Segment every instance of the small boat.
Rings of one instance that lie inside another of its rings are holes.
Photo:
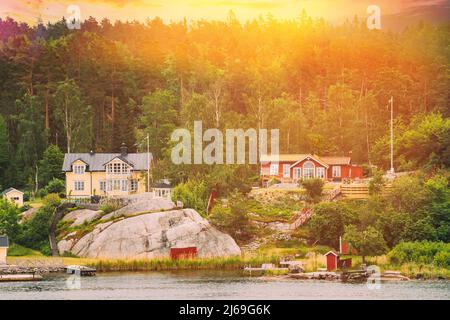
[[[26,281],[39,281],[43,279],[44,278],[40,275],[36,274],[2,274],[4,275],[0,275],[0,282],[7,282]]]
[[[68,274],[72,274],[82,276],[95,276],[96,272],[96,269],[94,268],[83,266],[75,265],[71,265],[66,267],[66,273]]]

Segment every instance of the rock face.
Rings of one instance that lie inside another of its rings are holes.
[[[69,213],[65,215],[62,221],[67,222],[71,222],[71,226],[78,226],[86,222],[90,222],[97,218],[101,217],[102,213],[102,211],[97,211],[86,209],[79,209],[81,210],[76,210]]]
[[[130,258],[146,258],[169,257],[171,248],[197,247],[198,257],[220,257],[240,255],[241,250],[231,237],[214,228],[193,209],[179,209],[170,211],[142,214],[125,218],[116,222],[110,221],[96,225],[92,232],[85,235],[80,239],[74,239],[69,236],[58,243],[60,253],[67,251],[80,257],[121,259]]]

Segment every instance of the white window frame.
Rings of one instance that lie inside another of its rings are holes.
[[[283,164],[283,177],[288,178],[290,178],[291,174],[290,176],[290,164]]]
[[[103,191],[107,191],[107,185],[106,180],[103,180],[99,181],[99,190],[105,192]]]
[[[340,178],[341,176],[341,166],[332,166],[332,177],[335,178]]]
[[[121,180],[121,191],[125,191],[124,192],[128,191],[128,180]]]
[[[277,163],[271,163],[270,166],[270,175],[273,176],[277,176],[279,172],[279,164]]]
[[[293,177],[294,179],[298,179],[301,178],[301,168],[299,167],[294,167],[293,170]]]
[[[84,181],[80,181],[76,180],[75,182],[74,180],[74,190],[77,191],[84,191],[85,187],[85,185]]]
[[[305,163],[304,161],[302,168],[303,174],[303,178],[306,179],[311,179],[315,178],[315,166],[314,162],[310,161],[306,161]],[[312,164],[312,167],[305,167],[306,164]]]
[[[73,170],[74,174],[84,174],[85,172],[86,166],[84,165],[73,165]]]
[[[325,168],[323,167],[316,167],[316,178],[325,179]]]

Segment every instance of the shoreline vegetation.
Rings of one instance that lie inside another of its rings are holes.
[[[168,258],[142,259],[107,259],[64,257],[30,256],[14,257],[8,257],[8,263],[12,265],[18,262],[37,266],[41,265],[62,264],[65,266],[72,265],[83,265],[96,268],[98,272],[129,272],[195,270],[243,270],[246,266],[259,267],[264,263],[271,263],[276,264],[280,261],[281,257],[276,255],[266,256],[265,255],[250,257],[204,258],[196,258],[175,260]],[[367,265],[375,265],[379,267],[381,272],[390,271],[399,271],[402,275],[412,279],[429,280],[434,280],[441,279],[450,280],[450,269],[437,266],[433,264],[409,262],[398,265],[389,263],[386,256],[381,256],[377,257],[367,257],[366,260]],[[305,272],[312,272],[325,266],[325,258],[322,254],[302,259],[296,259],[303,262],[305,267]],[[270,270],[264,273],[264,276],[284,276],[285,274],[272,273]],[[362,258],[354,256],[353,261],[355,266],[359,266]]]

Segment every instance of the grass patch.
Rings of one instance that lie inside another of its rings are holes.
[[[27,248],[17,244],[12,244],[8,249],[7,255],[10,256],[43,256],[40,252],[29,248]]]

